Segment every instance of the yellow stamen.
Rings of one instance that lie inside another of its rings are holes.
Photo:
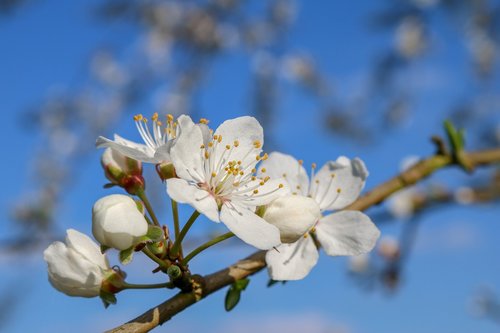
[[[209,122],[210,121],[205,118],[200,118],[199,123],[207,125]]]
[[[134,121],[141,121],[143,118],[142,114],[138,114],[133,117]]]
[[[151,120],[155,122],[158,120],[158,113],[157,114],[156,112],[152,115]]]

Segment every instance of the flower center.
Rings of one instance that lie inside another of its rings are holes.
[[[268,159],[268,154],[260,155],[261,142],[257,140],[253,142],[251,146],[246,145],[241,146],[239,141],[235,140],[230,144],[223,142],[223,136],[215,134],[208,143],[200,145],[200,151],[204,166],[204,181],[197,185],[208,192],[218,200],[222,202],[230,201],[231,196],[235,194],[245,196],[245,199],[249,199],[264,195],[267,195],[283,187],[282,183],[277,189],[264,193],[260,193],[259,188],[266,184],[270,178],[269,176],[261,177],[255,177],[256,170],[255,166],[259,161]]]
[[[153,125],[151,131],[148,125],[148,119],[144,117],[140,114],[134,116],[134,120],[137,128],[143,140],[148,147],[155,150],[162,146],[166,144],[167,141],[175,138],[177,133],[177,122],[175,122],[173,117],[170,113],[166,117],[166,121],[165,125],[160,121],[158,119],[158,113],[154,113],[151,119]]]

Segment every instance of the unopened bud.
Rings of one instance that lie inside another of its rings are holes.
[[[101,158],[101,163],[104,169],[106,178],[113,184],[123,187],[129,194],[137,194],[139,190],[144,190],[145,184],[142,174],[142,164],[141,162],[124,155],[118,151],[111,148],[106,148]]]
[[[180,268],[174,264],[167,269],[167,273],[169,277],[173,280],[175,280],[182,276],[182,272]]]
[[[164,163],[157,164],[156,167],[157,172],[161,179],[164,180],[177,177],[173,163],[169,162],[162,162]]]

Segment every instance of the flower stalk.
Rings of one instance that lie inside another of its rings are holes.
[[[139,190],[136,195],[142,200],[153,222],[156,226],[160,226],[159,220],[158,219],[144,191],[145,190]]]
[[[206,249],[221,242],[234,236],[234,233],[230,232],[218,236],[211,240],[201,245],[188,254],[182,261],[182,265],[187,265],[191,259]]]
[[[173,258],[177,258],[182,248],[182,242],[185,236],[189,230],[200,214],[198,211],[194,211],[193,213],[180,232],[178,237],[176,237],[175,241],[171,249],[170,253],[170,257]]]

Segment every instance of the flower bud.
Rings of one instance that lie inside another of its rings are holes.
[[[101,158],[101,163],[104,169],[106,178],[113,184],[123,187],[129,194],[136,194],[139,190],[143,190],[145,186],[142,174],[142,163],[139,161],[126,156],[118,151],[111,148],[106,148]]]
[[[148,224],[144,216],[138,209],[134,200],[127,196],[116,194],[104,197],[100,199],[94,204],[92,212],[92,231],[95,238],[100,244],[120,250],[125,250],[136,244],[139,238],[147,234],[148,228]]]
[[[267,206],[263,215],[263,219],[277,227],[280,231],[280,235],[282,243],[292,243],[296,241],[306,233],[318,221],[321,216],[320,209],[316,201],[308,197],[296,195],[290,195],[288,196],[280,197]]]
[[[48,265],[48,270],[49,280],[54,288],[70,296],[91,297],[99,296],[104,278],[112,271],[109,266],[106,256],[100,252],[99,246],[95,243],[87,236],[73,229],[68,229],[65,243],[58,241],[51,244],[44,252],[44,259]]]

